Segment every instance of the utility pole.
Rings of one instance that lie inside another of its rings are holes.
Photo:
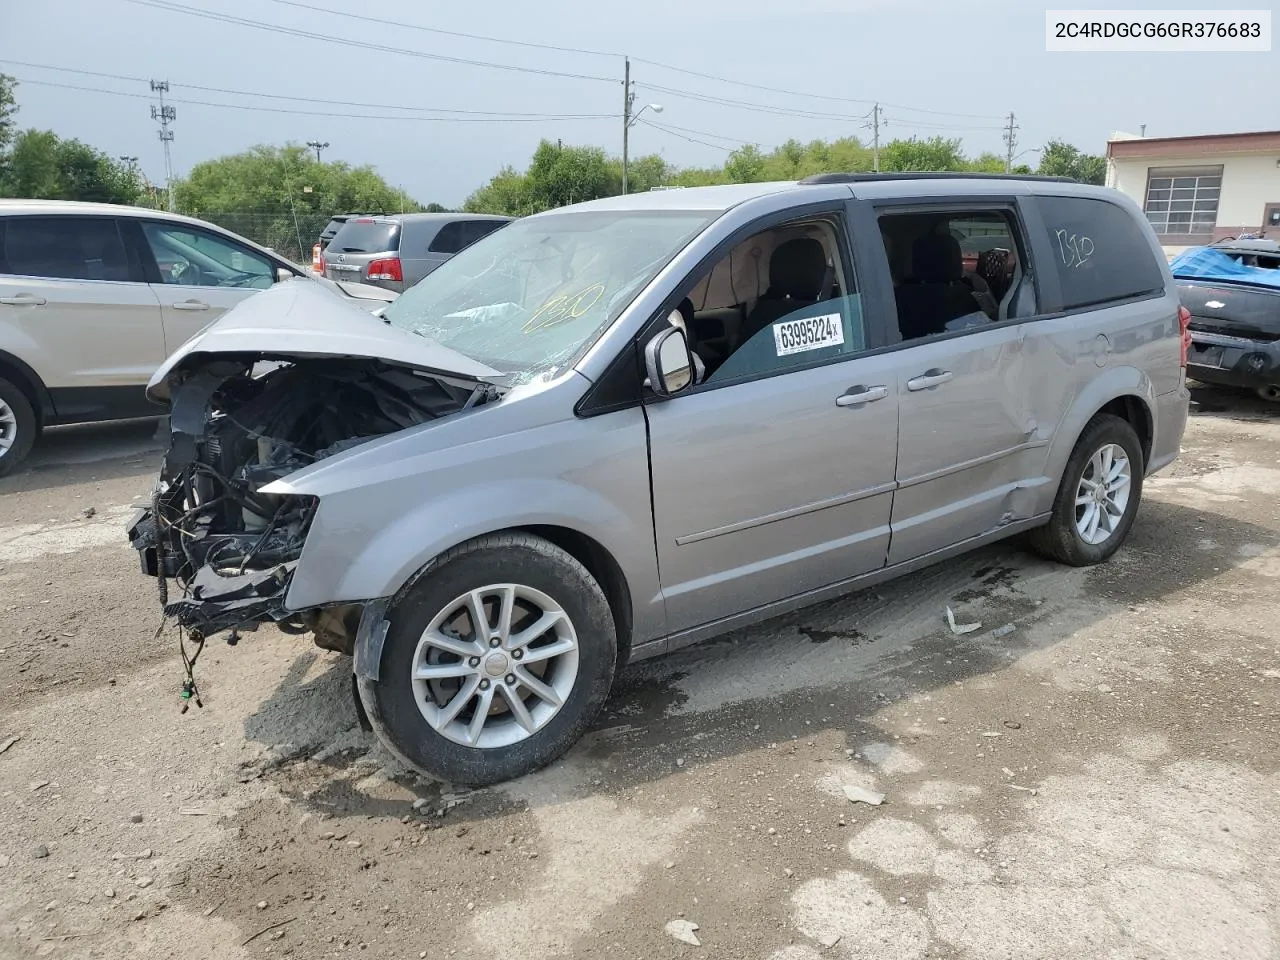
[[[152,80],[150,83],[151,91],[159,96],[159,106],[151,105],[151,117],[160,123],[159,137],[164,149],[167,202],[167,208],[171,213],[175,208],[173,190],[173,176],[170,145],[174,139],[174,134],[168,125],[176,120],[176,108],[164,103],[164,96],[169,90],[169,82]]]
[[[879,119],[879,103],[872,107],[872,146],[874,153],[872,156],[872,170],[879,174],[879,123],[882,123]]]
[[[631,111],[634,95],[631,86],[629,58],[624,57],[624,90],[622,160],[622,194],[626,195],[628,191],[628,147],[629,131],[631,124]]]
[[[309,147],[314,149],[316,154],[316,159],[318,163],[321,161],[321,151],[329,147],[331,145],[327,142],[322,142],[318,141],[308,141],[306,145]]]
[[[1018,126],[1015,121],[1015,116],[1012,110],[1008,116],[1008,121],[1003,136],[1004,141],[1006,145],[1006,153],[1005,172],[1011,174],[1014,155],[1017,141],[1016,132]]]

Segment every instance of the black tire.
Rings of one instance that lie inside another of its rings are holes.
[[[358,678],[359,695],[376,734],[402,760],[425,774],[452,783],[474,786],[492,784],[525,775],[557,759],[580,739],[608,697],[616,667],[618,646],[613,616],[603,591],[587,570],[567,552],[539,537],[522,533],[485,535],[460,545],[441,555],[392,608],[377,681]],[[447,738],[430,725],[419,708],[411,675],[415,654],[421,634],[446,605],[471,590],[495,583],[518,583],[550,596],[568,615],[578,641],[578,672],[573,685],[558,712],[534,733],[511,745],[488,748],[470,747]]]
[[[26,458],[39,432],[39,424],[34,411],[28,399],[22,391],[10,381],[0,378],[0,400],[13,412],[16,423],[16,435],[8,450],[0,454],[0,476],[6,475]]]
[[[1110,414],[1098,414],[1087,426],[1078,440],[1065,469],[1048,524],[1031,532],[1029,539],[1032,547],[1046,558],[1073,566],[1088,566],[1105,562],[1117,551],[1127,538],[1139,508],[1145,464],[1141,443],[1135,431],[1127,421]],[[1076,528],[1076,496],[1087,465],[1097,451],[1109,444],[1118,445],[1126,452],[1131,468],[1130,496],[1124,511],[1110,536],[1100,544],[1087,543]]]

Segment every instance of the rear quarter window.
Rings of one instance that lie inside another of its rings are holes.
[[[1142,226],[1124,208],[1104,200],[1079,197],[1040,196],[1037,201],[1049,236],[1053,265],[1059,279],[1064,309],[1078,308],[1160,293],[1164,286],[1163,273]]]

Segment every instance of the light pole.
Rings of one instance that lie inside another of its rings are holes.
[[[327,142],[322,142],[318,141],[308,141],[306,145],[315,150],[317,162],[319,163],[321,159],[321,151],[329,147],[331,145]]]
[[[1017,155],[1010,157],[1006,168],[1006,172],[1012,172],[1012,167],[1020,158],[1029,154],[1038,153],[1042,153],[1042,148],[1029,148],[1018,153]]]
[[[622,166],[622,191],[624,195],[628,193],[629,143],[629,131],[636,123],[645,110],[649,109],[656,113],[661,113],[664,109],[662,105],[654,103],[647,103],[632,115],[631,110],[634,99],[634,93],[629,90],[624,106],[624,120]]]

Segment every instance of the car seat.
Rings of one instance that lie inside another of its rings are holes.
[[[963,280],[963,263],[960,244],[950,234],[927,234],[916,238],[912,246],[912,277],[895,290],[899,327],[903,340],[914,339],[942,332],[949,321],[980,309],[971,289]]]
[[[744,343],[767,326],[802,307],[812,305],[820,300],[828,271],[827,258],[821,242],[811,237],[800,237],[788,240],[777,246],[771,255],[769,267],[769,286],[748,316],[740,333],[739,344]]]

